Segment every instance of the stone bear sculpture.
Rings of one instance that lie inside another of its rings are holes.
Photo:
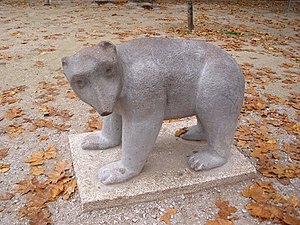
[[[103,127],[102,131],[88,134],[82,142],[82,148],[86,150],[94,150],[107,149],[119,145],[122,141],[122,153],[121,160],[102,167],[99,171],[99,177],[102,183],[107,184],[122,182],[139,174],[143,168],[149,154],[153,148],[164,119],[181,118],[196,115],[197,119],[197,125],[190,127],[181,137],[188,140],[207,140],[207,148],[193,155],[187,160],[191,168],[197,171],[211,169],[225,164],[229,157],[239,114],[243,103],[244,89],[244,77],[237,63],[226,52],[215,46],[204,41],[155,38],[141,38],[117,45],[104,41],[93,47],[84,48],[74,55],[62,59],[63,71],[75,93],[85,102],[95,108],[100,115],[104,116]]]

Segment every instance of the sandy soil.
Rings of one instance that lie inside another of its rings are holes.
[[[32,153],[42,151],[50,144],[59,149],[56,158],[45,162],[46,171],[51,171],[55,163],[62,160],[71,161],[67,135],[86,131],[88,121],[97,115],[89,107],[74,97],[62,73],[60,61],[62,57],[72,54],[83,47],[96,44],[101,40],[109,40],[118,43],[138,37],[151,36],[192,38],[206,40],[220,46],[229,52],[243,68],[244,72],[250,69],[251,75],[246,79],[249,90],[256,90],[262,100],[269,94],[287,100],[300,94],[299,80],[300,72],[300,27],[299,12],[295,3],[294,11],[285,13],[285,2],[255,4],[251,1],[246,4],[238,5],[215,1],[195,4],[194,9],[196,27],[194,33],[188,33],[185,28],[186,14],[186,4],[158,4],[151,10],[145,10],[133,3],[115,5],[111,4],[99,6],[86,1],[71,2],[67,1],[53,1],[52,6],[43,6],[40,2],[33,5],[6,3],[10,1],[0,1],[0,78],[1,109],[0,114],[0,149],[9,148],[9,153],[0,163],[10,165],[10,170],[0,174],[1,194],[7,192],[16,193],[12,199],[0,202],[1,209],[0,216],[1,224],[28,224],[27,218],[19,218],[18,211],[26,202],[26,198],[15,191],[16,184],[27,177],[33,177],[29,174],[30,166],[25,161]],[[78,192],[68,200],[58,199],[47,204],[51,213],[51,218],[54,224],[166,224],[159,221],[160,215],[164,214],[167,208],[174,207],[178,212],[171,220],[172,224],[205,224],[207,220],[216,218],[218,209],[215,205],[216,196],[228,201],[239,210],[234,215],[239,217],[233,224],[274,224],[270,221],[260,222],[243,207],[251,201],[241,195],[241,191],[255,181],[246,181],[241,183],[205,191],[189,195],[184,195],[162,200],[85,213],[81,212]],[[293,177],[284,185],[274,178],[267,178],[259,175],[257,179],[271,181],[279,193],[286,195],[299,192],[300,184],[299,179]],[[275,109],[284,114],[299,127],[299,112],[297,108],[286,105],[276,99],[272,102],[267,101],[270,105],[269,109]],[[281,146],[285,143],[298,143],[296,138],[299,133],[287,133],[282,127],[267,125],[275,133],[270,134]],[[67,131],[50,128],[41,128],[31,131],[31,125],[39,119],[52,119],[55,124],[71,125]],[[249,121],[259,121],[263,118],[259,111],[246,109],[247,113],[241,114],[240,125],[249,125]],[[21,99],[14,103],[5,103],[3,95],[8,90],[25,84],[25,90],[14,94],[10,99]],[[40,108],[45,105],[52,106],[57,110],[69,110],[73,116],[67,117],[51,115]],[[22,133],[13,138],[6,129],[13,124],[19,124],[25,129]],[[8,115],[14,105],[23,109],[24,114],[10,120]],[[259,169],[256,158],[250,157],[251,147],[246,146],[242,151]],[[299,166],[299,161],[290,158],[283,155],[277,162],[284,164],[292,161]],[[264,72],[259,76],[250,77],[258,72]],[[260,142],[254,138],[250,142]],[[246,96],[252,95],[249,91]]]

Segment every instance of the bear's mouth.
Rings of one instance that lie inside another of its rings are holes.
[[[106,116],[112,114],[112,112],[108,112],[106,111],[100,114],[102,116]]]

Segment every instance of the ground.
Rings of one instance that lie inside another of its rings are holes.
[[[299,190],[300,186],[299,151],[300,89],[299,84],[300,70],[300,32],[299,3],[293,3],[293,8],[288,14],[285,9],[288,1],[234,1],[230,4],[225,1],[199,2],[194,3],[195,30],[189,33],[186,28],[186,5],[182,3],[163,3],[155,5],[153,10],[144,9],[133,3],[97,5],[87,1],[53,1],[51,6],[45,6],[40,2],[30,5],[25,2],[8,1],[0,1],[0,66],[1,70],[0,97],[0,185],[0,216],[2,224],[72,224],[166,224],[170,214],[172,224],[299,224]],[[101,120],[91,108],[76,98],[62,74],[60,58],[70,55],[85,46],[92,46],[102,40],[108,40],[117,43],[144,36],[175,37],[206,40],[221,47],[234,57],[243,70],[246,80],[245,102],[240,118],[235,140],[235,144],[240,150],[256,167],[259,171],[257,179],[220,187],[188,195],[176,196],[162,200],[84,213],[80,210],[80,201],[76,187],[76,179],[73,175],[68,138],[68,134],[74,134],[101,128]],[[225,200],[234,208],[224,210]],[[166,215],[164,223],[162,215]]]

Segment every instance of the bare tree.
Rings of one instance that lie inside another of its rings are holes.
[[[193,2],[192,0],[188,0],[188,28],[189,32],[192,32],[193,28],[194,30],[193,17]]]

